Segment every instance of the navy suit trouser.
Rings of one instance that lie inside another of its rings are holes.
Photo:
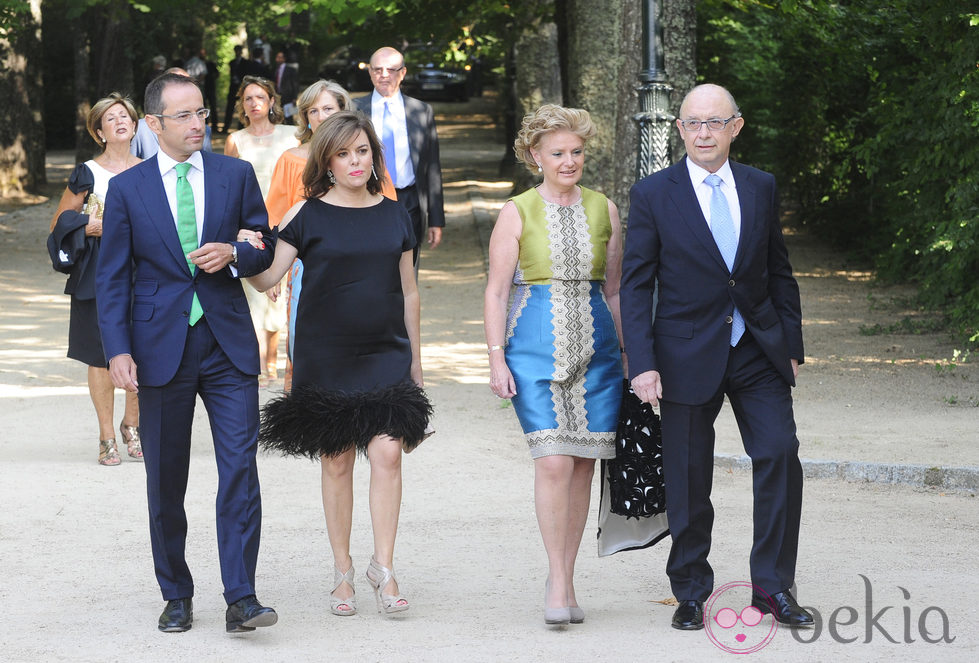
[[[801,514],[803,478],[792,406],[791,388],[777,372],[760,347],[747,332],[738,346],[731,349],[724,378],[717,392],[706,404],[692,405],[661,401],[664,470],[668,520],[673,543],[667,565],[667,571],[675,597],[679,600],[706,600],[713,590],[714,574],[708,561],[714,513],[710,497],[713,475],[714,423],[727,394],[739,427],[745,450],[753,465],[753,545],[750,557],[751,583],[769,594],[788,590],[794,582]]]
[[[417,272],[421,247],[426,235],[426,230],[423,223],[421,207],[417,185],[410,185],[412,186],[396,190],[398,202],[402,204],[408,213],[412,223],[416,239],[416,245],[413,252],[413,262]]]
[[[209,418],[218,472],[218,489],[216,503],[216,524],[220,565],[225,599],[229,604],[255,593],[255,578],[261,526],[261,500],[256,458],[258,426],[258,390],[256,376],[243,373],[234,366],[215,339],[204,318],[190,328],[181,362],[173,379],[163,387],[139,387],[140,424],[146,474],[151,543],[156,575],[165,601],[194,595],[193,580],[185,559],[187,521],[184,505],[191,451],[191,435],[196,399],[200,394]]]

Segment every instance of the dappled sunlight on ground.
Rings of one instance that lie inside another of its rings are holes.
[[[438,126],[438,132],[440,140],[449,140],[471,135],[475,131],[485,131],[487,125],[492,123],[492,118],[487,115],[476,115],[469,116],[472,122],[464,123],[453,123],[448,125],[442,124]]]
[[[428,289],[432,283],[469,283],[484,282],[484,277],[481,271],[477,273],[470,270],[482,270],[482,259],[465,261],[461,260],[454,263],[455,271],[446,270],[430,271],[420,270],[419,281],[421,289]]]
[[[68,396],[89,396],[89,389],[85,386],[60,386],[56,387],[38,386],[39,387],[2,384],[0,384],[0,398],[40,398]]]
[[[426,383],[437,384],[447,382],[466,384],[487,384],[489,379],[489,371],[484,343],[459,342],[457,343],[424,343],[422,349],[422,361]]]
[[[479,187],[480,189],[484,189],[505,191],[513,188],[513,183],[509,181],[493,181],[471,180],[460,180],[444,184],[444,189],[450,190],[453,189],[464,189],[471,186]]]
[[[793,272],[797,278],[825,278],[829,277],[836,278],[842,278],[849,281],[860,282],[870,282],[874,277],[873,273],[869,271],[856,270],[834,269],[816,267],[804,272],[797,270]]]
[[[805,365],[822,366],[832,365],[838,367],[853,363],[853,367],[842,369],[857,371],[869,365],[886,366],[917,367],[931,367],[946,360],[940,357],[928,357],[924,356],[896,358],[883,358],[874,356],[849,354],[845,356],[837,356],[831,355],[825,358],[807,356]]]

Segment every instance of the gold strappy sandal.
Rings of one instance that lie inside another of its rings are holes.
[[[127,452],[129,456],[135,460],[139,461],[143,461],[143,455],[139,430],[138,426],[132,426],[121,424],[120,429],[121,436],[127,447]]]
[[[118,452],[116,441],[113,439],[99,441],[99,452],[98,463],[105,466],[117,466],[122,462]]]

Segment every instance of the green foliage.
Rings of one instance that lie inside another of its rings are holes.
[[[31,9],[28,0],[0,0],[0,38],[6,38],[10,30],[16,28],[20,23],[21,17],[26,14],[30,13]]]
[[[727,85],[739,101],[747,124],[735,146],[738,158],[776,173],[787,202],[796,209],[798,220],[855,257],[873,261],[882,280],[918,282],[922,304],[944,312],[953,328],[974,345],[979,337],[979,148],[979,14],[966,12],[962,0],[866,0],[859,2],[804,0],[767,4],[750,0],[702,0],[699,6],[699,70],[705,79]]]

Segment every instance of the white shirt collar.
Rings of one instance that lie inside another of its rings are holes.
[[[403,106],[404,108],[403,98],[400,89],[393,95],[389,97],[384,97],[379,94],[375,88],[372,94],[371,102],[372,106],[376,104],[382,105],[386,102],[397,102],[391,104],[392,112],[400,109],[403,115]]]
[[[157,154],[158,164],[161,175],[165,175],[168,171],[173,170],[175,165],[180,162],[176,161],[168,155],[161,149]],[[203,158],[199,150],[192,153],[187,160],[193,168],[203,172]]]
[[[687,156],[686,161],[689,174],[694,187],[705,183],[704,181],[711,173],[695,163]],[[725,185],[736,188],[735,182],[729,160],[725,160],[721,167],[714,173],[722,180]]]

